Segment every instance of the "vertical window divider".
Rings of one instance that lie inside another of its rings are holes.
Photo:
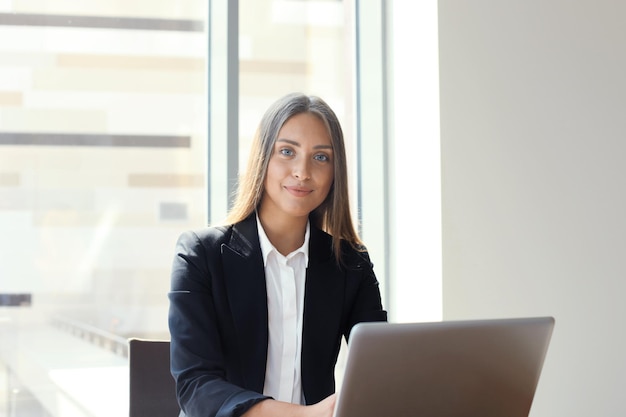
[[[238,164],[239,74],[239,0],[210,0],[208,22],[208,61],[207,75],[208,107],[208,156],[207,179],[208,211],[207,216],[209,224],[224,219],[231,204],[238,177]]]

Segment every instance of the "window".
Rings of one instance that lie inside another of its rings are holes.
[[[12,415],[127,415],[126,338],[130,336],[167,338],[167,290],[175,240],[180,231],[206,223],[207,86],[206,75],[206,1],[188,0],[173,3],[137,2],[66,2],[40,3],[0,2],[0,119],[0,301],[0,365],[8,383],[0,385],[0,414],[9,409]],[[91,384],[98,380],[103,390],[121,401],[96,394]]]

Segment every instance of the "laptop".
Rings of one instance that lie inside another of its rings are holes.
[[[338,393],[334,417],[528,417],[551,337],[555,321],[551,316],[522,318],[432,322],[426,323],[360,323],[353,328],[348,345],[345,369],[341,386]]]

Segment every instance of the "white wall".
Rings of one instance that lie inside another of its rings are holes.
[[[626,381],[626,147],[626,2],[615,0],[439,0],[441,106],[443,251],[443,319],[551,315],[556,318],[556,327],[531,414],[535,417],[626,416],[626,403],[623,398]]]
[[[389,112],[389,126],[391,142],[389,169],[390,173],[391,221],[390,280],[387,284],[389,291],[389,320],[396,322],[427,321],[439,321],[442,317],[441,191],[441,165],[439,121],[439,87],[437,9],[437,0],[396,0],[389,3],[388,17],[389,37],[387,41],[388,50]]]

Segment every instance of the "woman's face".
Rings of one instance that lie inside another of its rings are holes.
[[[333,152],[331,139],[324,123],[315,115],[308,113],[300,113],[289,118],[279,131],[268,165],[264,186],[264,193],[261,203],[261,210],[266,214],[279,216],[306,217],[325,200],[333,184],[334,172]]]

